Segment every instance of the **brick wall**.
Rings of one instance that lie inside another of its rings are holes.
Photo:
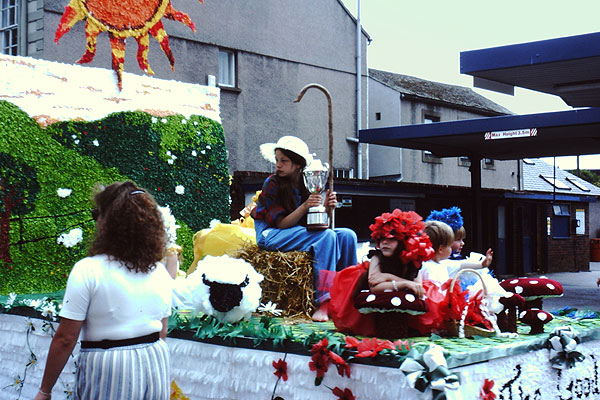
[[[548,249],[548,272],[573,271],[585,271],[589,270],[590,255],[589,238],[589,205],[586,203],[571,203],[570,228],[569,238],[559,239],[553,239],[551,235],[547,237]],[[586,228],[585,235],[576,235],[573,226],[575,219],[575,209],[585,209],[585,224]],[[552,205],[548,204],[546,208],[548,214],[552,219],[553,215]]]

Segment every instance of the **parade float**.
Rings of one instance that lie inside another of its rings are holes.
[[[219,118],[219,89],[123,73],[124,34],[113,32],[111,37],[114,71],[1,55],[0,59],[0,225],[0,399],[30,399],[37,392],[51,338],[55,331],[65,283],[72,265],[84,255],[95,228],[91,214],[90,191],[95,185],[129,178],[152,192],[176,232],[171,238],[184,249],[181,269],[191,274],[177,279],[189,292],[174,307],[167,340],[171,354],[172,399],[392,399],[591,399],[600,397],[599,366],[600,320],[595,312],[563,310],[551,316],[538,312],[533,316],[547,323],[532,330],[520,322],[514,335],[409,337],[393,340],[351,335],[337,330],[333,323],[312,323],[305,316],[311,306],[311,264],[306,254],[260,254],[253,244],[251,219],[229,224],[229,182],[224,136]],[[165,34],[156,18],[137,34],[141,68],[145,67],[148,32],[156,38],[172,63]],[[77,348],[54,388],[55,399],[71,399]],[[225,312],[210,295],[212,285],[236,286],[238,302]],[[56,37],[85,16],[81,8],[86,2],[73,0],[66,13]],[[88,50],[82,60],[93,58],[97,34],[109,29],[100,22],[89,23]],[[157,10],[188,25],[192,23],[163,0]],[[210,233],[236,239],[233,248],[226,249]],[[285,274],[273,265],[284,263]],[[208,279],[197,279],[200,270]]]

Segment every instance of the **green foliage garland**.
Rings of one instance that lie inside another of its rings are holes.
[[[131,179],[152,191],[160,205],[169,205],[180,226],[177,241],[184,249],[184,271],[193,259],[192,236],[196,230],[207,227],[213,218],[227,221],[229,213],[226,155],[221,126],[213,121],[195,116],[187,120],[179,116],[156,118],[141,112],[117,113],[97,122],[64,122],[55,124],[44,130],[33,119],[12,103],[0,100],[0,169],[28,177],[20,183],[24,201],[9,213],[9,235],[0,231],[0,243],[3,239],[8,245],[10,258],[6,257],[0,260],[0,294],[51,292],[64,289],[67,277],[74,263],[87,255],[87,248],[95,232],[95,224],[91,217],[91,189],[98,183],[107,184],[117,181]],[[77,228],[82,229],[83,240],[68,248],[57,242],[57,237]],[[0,189],[0,214],[5,208],[4,189]],[[70,189],[70,194],[61,196],[58,189]],[[184,189],[182,195],[174,190],[180,184]]]
[[[170,205],[172,213],[195,230],[205,229],[213,218],[229,223],[228,182],[228,170],[224,138],[221,125],[205,117],[195,116],[187,119],[180,115],[158,118],[142,112],[121,112],[110,115],[102,120],[90,122],[71,121],[54,124],[47,129],[56,140],[84,155],[93,157],[106,168],[113,167],[142,186],[152,191],[160,205]]]

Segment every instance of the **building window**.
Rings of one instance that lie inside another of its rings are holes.
[[[485,158],[481,161],[483,161],[483,168],[486,169],[495,169],[495,167],[494,160],[489,158]]]
[[[337,178],[347,178],[351,179],[354,178],[354,169],[352,168],[337,168],[335,169],[334,170],[334,177]]]
[[[565,179],[579,189],[585,192],[589,192],[592,190],[586,186],[581,182],[573,178],[568,177]]]
[[[1,15],[0,36],[2,53],[12,55],[18,55],[19,40],[18,37],[18,0],[2,0],[0,11]]]
[[[219,50],[218,69],[218,83],[220,86],[231,87],[236,87],[236,55],[233,51],[225,50]]]
[[[381,120],[381,112],[376,112],[375,114],[375,118],[377,121]]]
[[[431,151],[425,150],[422,153],[422,162],[441,164],[441,159],[433,154]],[[438,122],[440,121],[440,116],[424,113],[423,116],[423,123],[426,124]]]
[[[553,212],[552,234],[553,238],[569,238],[569,232],[570,212],[569,205],[565,204],[552,204]]]
[[[471,162],[469,157],[465,156],[460,156],[462,157],[458,157],[458,165],[461,166],[465,167],[469,167],[471,166]]]
[[[571,190],[571,187],[567,186],[566,184],[558,179],[556,179],[552,176],[540,175],[540,177],[553,186],[557,189],[566,190]]]

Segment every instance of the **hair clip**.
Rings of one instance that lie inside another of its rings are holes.
[[[146,193],[142,190],[136,190],[134,191],[133,191],[129,194],[132,195]]]

